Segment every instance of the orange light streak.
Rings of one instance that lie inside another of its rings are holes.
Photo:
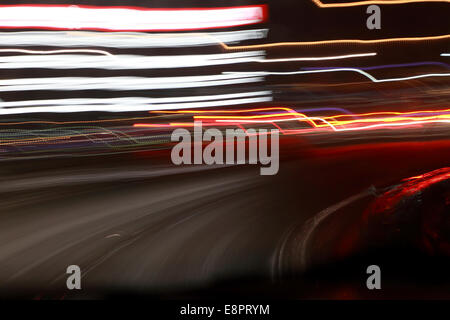
[[[218,42],[222,47],[227,50],[246,50],[260,48],[264,48],[284,46],[309,46],[318,45],[341,44],[374,44],[381,43],[404,42],[415,42],[422,41],[441,40],[450,38],[450,34],[443,35],[432,36],[414,37],[404,37],[376,39],[369,40],[353,39],[346,39],[324,40],[313,41],[295,42],[283,42],[260,44],[251,45],[229,46],[222,42]]]
[[[401,4],[416,3],[420,3],[437,2],[446,3],[450,2],[450,0],[389,0],[357,1],[353,2],[335,3],[324,3],[319,0],[312,0],[318,7],[323,8],[349,7],[358,6],[365,6],[374,4],[377,5],[394,5]]]
[[[314,129],[325,128],[329,128],[335,131],[344,131],[367,130],[382,127],[412,126],[433,123],[450,123],[450,109],[434,110],[423,110],[404,112],[399,112],[389,111],[354,114],[350,115],[344,114],[322,117],[310,117],[302,113],[299,113],[289,108],[279,107],[263,108],[237,110],[215,110],[199,111],[198,113],[217,113],[221,112],[228,113],[237,113],[276,110],[283,110],[287,112],[280,113],[259,115],[210,115],[194,116],[194,120],[207,120],[203,125],[231,125],[257,123],[269,123],[277,127],[282,132],[284,132],[275,122],[289,121],[308,122]],[[172,123],[168,126],[193,126],[195,123]],[[178,113],[197,113],[195,110],[185,110]],[[416,114],[426,114],[429,113],[441,113],[433,115],[421,115],[413,116]],[[355,119],[345,120],[338,120],[345,117],[352,117]],[[372,125],[364,126],[358,126],[358,124],[365,124],[369,123]],[[144,124],[137,124],[134,126],[147,126]],[[165,125],[147,125],[156,127]],[[393,118],[391,115],[397,115]]]

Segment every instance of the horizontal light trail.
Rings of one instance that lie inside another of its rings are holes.
[[[376,5],[396,5],[400,4],[419,3],[449,3],[450,0],[379,0],[361,1],[334,3],[324,3],[319,0],[312,0],[318,7],[323,8],[331,8],[344,7],[363,6],[367,6],[375,4]]]
[[[333,116],[325,117],[328,119],[336,119],[340,118],[349,117],[349,116],[353,117],[358,116],[356,117],[378,116],[389,115],[402,116],[409,115],[407,116],[416,115],[420,115],[434,113],[449,113],[450,115],[450,109],[443,109],[441,110],[427,110],[411,111],[407,112],[387,111],[373,112],[354,114],[348,115],[350,114],[341,114]]]
[[[335,132],[356,131],[360,131],[373,129],[387,127],[398,127],[415,126],[424,124],[439,123],[450,123],[450,119],[443,119],[421,120],[396,123],[391,122],[383,123],[379,123],[371,125],[343,128],[335,126],[323,118],[317,117],[304,117],[304,121],[312,122],[317,121],[325,124],[314,129],[323,129],[324,126]],[[217,124],[226,123],[239,126],[240,125],[254,123],[271,123],[291,121],[295,120],[293,119],[259,120],[228,120],[225,119],[221,120],[216,120]],[[167,125],[136,123],[138,124],[134,124],[135,127],[167,127]],[[192,126],[192,123],[170,123],[168,127],[187,127]],[[295,129],[282,129],[277,126],[281,133],[292,131],[290,132],[295,132],[300,133],[304,130]],[[314,132],[309,129],[305,129],[305,131],[309,133]],[[205,126],[214,126],[210,123],[206,123]]]
[[[450,56],[450,53],[443,53],[440,55],[446,57]]]
[[[294,112],[290,112],[267,115],[241,116],[195,116],[194,119],[199,120],[209,120],[214,122],[225,123],[243,124],[248,123],[271,123],[293,121],[308,122],[315,128],[330,128],[334,131],[354,131],[363,130],[386,127],[408,126],[421,124],[434,123],[450,123],[450,109],[442,110],[422,110],[410,112],[379,112],[360,114],[328,116],[329,117],[309,117],[302,113]],[[337,120],[337,118],[350,116],[357,119],[345,120]],[[398,115],[394,117],[390,116],[383,117],[380,115],[391,115],[393,114]],[[435,113],[432,115],[422,116],[428,113]],[[368,125],[359,125],[365,123],[375,123]]]
[[[395,64],[383,65],[367,67],[359,67],[356,69],[363,70],[372,70],[390,68],[412,67],[417,66],[426,66],[430,65],[439,66],[446,68],[450,68],[450,65],[445,63],[439,62],[426,61],[424,62],[407,63],[399,64]],[[305,67],[301,69],[308,70],[319,70],[336,69],[340,67],[338,67]]]
[[[314,132],[314,130],[329,129],[336,132],[345,131],[356,131],[373,129],[387,127],[403,127],[434,123],[450,123],[450,109],[438,110],[421,110],[409,112],[395,112],[391,111],[356,114],[340,114],[332,116],[320,117],[312,117],[305,114],[297,112],[289,108],[279,107],[271,107],[264,110],[283,110],[283,113],[242,116],[216,115],[194,116],[195,121],[200,121],[208,126],[228,124],[234,126],[241,126],[245,124],[256,124],[267,123],[276,126],[281,132],[285,133],[289,132],[306,133]],[[306,122],[310,124],[312,128],[300,129],[282,129],[275,123],[282,122],[293,122],[291,121]],[[193,125],[193,121],[188,123],[150,124],[136,124],[133,126],[142,127],[189,127]],[[257,108],[255,109],[239,110],[235,113],[246,112],[255,112],[263,110],[265,108]],[[185,112],[199,113],[210,112],[222,112],[218,110],[198,111],[191,110]],[[338,120],[343,117],[347,118],[351,117],[354,119],[346,120]],[[232,109],[225,112],[233,113]]]
[[[316,117],[305,117],[303,121],[317,121],[325,124],[316,127],[320,128],[323,127],[328,127],[336,132],[355,131],[359,131],[387,127],[399,127],[435,123],[450,123],[450,116],[448,116],[447,119],[440,119],[438,118],[426,120],[417,120],[405,122],[395,122],[383,121],[383,119],[378,120],[380,123],[365,126],[345,127],[339,127],[331,123],[324,118]],[[225,120],[220,119],[215,121],[220,122],[227,122],[236,124],[255,123],[266,123],[283,122],[297,120],[299,119],[283,119],[261,120]]]
[[[85,49],[72,49],[50,50],[32,50],[22,49],[9,48],[5,49],[0,49],[0,53],[11,53],[9,52],[16,53],[32,54],[37,55],[50,55],[62,53],[90,53],[99,54],[107,56],[113,56],[112,54],[108,52],[103,50]]]
[[[78,31],[33,31],[11,32],[0,32],[0,44],[3,46],[46,46],[69,47],[89,47],[134,48],[178,47],[187,47],[196,46],[215,45],[219,43],[229,43],[250,40],[261,39],[267,36],[268,29],[256,29],[252,30],[247,30],[220,32],[196,33],[175,33],[165,34],[161,33],[157,34],[153,33],[152,34],[136,32],[100,32]]]
[[[91,30],[142,31],[150,31],[165,30],[169,31],[180,30],[193,30],[230,27],[254,24],[264,22],[266,18],[266,7],[262,5],[235,7],[213,8],[171,9],[154,9],[131,7],[106,7],[63,5],[5,5],[0,7],[0,28],[40,28],[76,30],[80,29]]]
[[[263,77],[253,75],[244,73],[236,74],[224,74],[200,76],[160,77],[153,77],[149,78],[143,77],[74,77],[44,78],[27,78],[0,80],[0,92],[17,91],[50,90],[65,90],[69,91],[86,90],[109,90],[114,91],[137,90],[163,89],[178,88],[188,88],[230,85],[262,81]]]
[[[0,69],[40,68],[59,69],[68,69],[89,68],[115,70],[132,69],[180,68],[189,67],[219,65],[257,62],[264,63],[279,62],[335,60],[362,57],[375,56],[377,53],[372,53],[350,54],[338,56],[316,57],[282,58],[284,59],[264,59],[265,51],[251,51],[230,53],[195,55],[148,56],[132,55],[113,55],[106,51],[98,50],[86,50],[89,53],[99,53],[103,55],[99,56],[87,55],[76,55],[70,54],[58,55],[53,53],[62,53],[83,52],[84,50],[70,49],[62,50],[40,51],[13,49],[0,49],[0,52],[38,53],[35,55],[24,55],[0,56]]]
[[[450,109],[444,110],[423,111],[405,112],[378,112],[362,114],[347,114],[334,116],[320,117],[335,125],[344,125],[368,122],[377,122],[381,121],[386,122],[397,122],[407,120],[427,120],[444,118],[445,119],[450,119]],[[296,112],[292,113],[288,113],[284,113],[268,114],[264,115],[242,116],[194,116],[194,119],[210,119],[215,121],[227,119],[227,120],[234,119],[232,120],[245,121],[251,119],[252,122],[257,121],[268,122],[277,121],[291,121],[295,120],[302,121],[309,118],[303,113]],[[350,117],[355,118],[350,120],[336,120],[343,117]],[[382,115],[397,115],[394,117],[379,117]],[[425,115],[423,114],[434,113],[431,115]],[[320,125],[313,124],[317,127]],[[270,119],[271,120],[265,120],[263,119]]]
[[[445,34],[443,35],[431,36],[409,37],[404,37],[376,39],[369,40],[355,39],[345,39],[323,40],[311,41],[289,42],[281,42],[260,44],[250,45],[242,45],[230,46],[224,43],[219,43],[223,48],[227,50],[240,50],[263,49],[272,47],[293,46],[317,46],[324,45],[347,44],[360,44],[364,45],[369,44],[373,44],[405,42],[413,42],[430,41],[443,40],[450,39],[450,34]]]
[[[87,105],[92,104],[96,105],[107,104],[147,104],[170,103],[174,103],[198,101],[229,99],[273,94],[271,91],[258,91],[256,92],[248,92],[227,94],[200,96],[168,97],[162,98],[134,97],[104,98],[77,98],[57,99],[35,100],[29,100],[5,102],[0,102],[0,108],[8,108],[22,106],[38,106],[61,105]]]
[[[302,109],[298,111],[290,108],[282,107],[265,107],[263,108],[242,109],[230,110],[216,110],[218,109],[212,110],[186,110],[164,111],[150,111],[150,113],[161,113],[176,114],[174,113],[183,114],[191,114],[189,113],[195,114],[199,113],[200,114],[207,113],[205,114],[212,113],[238,113],[259,112],[266,112],[276,110],[281,110],[285,111],[289,113],[295,114],[299,112],[313,112],[328,111],[333,110],[342,112],[349,116],[354,117],[353,113],[345,109],[341,108],[328,107],[320,108],[314,108]]]
[[[450,39],[450,34],[432,36],[387,38],[367,40],[361,39],[343,39],[308,41],[292,42],[282,42],[248,45],[228,45],[232,43],[247,40],[264,39],[269,31],[265,29],[250,30],[219,32],[186,33],[166,34],[150,34],[138,32],[100,32],[78,31],[34,31],[12,32],[0,32],[0,43],[4,46],[48,46],[71,47],[92,46],[99,47],[132,48],[173,47],[183,47],[211,45],[218,44],[226,50],[249,50],[264,49],[272,47],[291,46],[315,46],[335,44],[378,44],[404,42],[411,42],[434,41]]]
[[[350,54],[337,56],[315,57],[304,57],[292,58],[270,59],[258,60],[257,62],[263,63],[278,62],[282,62],[303,61],[313,61],[332,60],[336,60],[352,58],[374,56],[378,54],[376,53],[361,53],[357,54]]]
[[[306,118],[306,115],[290,108],[284,107],[271,107],[267,108],[256,108],[250,109],[228,110],[189,110],[166,112],[169,113],[238,113],[243,113],[282,110],[286,112],[253,115],[249,116],[220,116],[216,115],[210,116],[194,116],[195,119],[219,119],[217,118],[226,119],[245,119],[266,118],[273,117],[294,116],[302,118]],[[361,118],[364,117],[376,117],[372,119],[377,119],[378,116],[392,115],[401,116],[409,116],[427,114],[437,114],[450,116],[450,109],[443,109],[439,110],[421,110],[404,112],[396,111],[385,111],[361,113],[356,114],[350,113],[345,109],[345,114],[341,114],[323,117],[327,119],[335,120],[339,118],[357,117]],[[343,123],[348,120],[342,121],[338,119],[339,123]],[[326,110],[337,109],[335,108],[326,108]],[[315,111],[320,109],[310,109]]]
[[[255,62],[264,59],[264,51],[250,51],[246,52],[225,53],[217,54],[189,55],[153,56],[129,55],[75,55],[71,54],[57,55],[43,55],[42,53],[38,55],[24,55],[0,56],[0,69],[42,68],[55,69],[70,69],[89,68],[113,70],[136,69],[180,68],[244,63]]]
[[[272,100],[271,91],[259,91],[257,92],[249,92],[217,95],[162,98],[131,97],[111,98],[102,98],[62,99],[38,100],[33,100],[6,102],[0,102],[0,115],[32,113],[42,113],[46,112],[53,113],[82,112],[100,111],[105,112],[118,112],[164,110],[191,108],[196,108],[245,104],[250,103],[267,102]]]
[[[366,72],[362,70],[355,68],[338,68],[334,69],[330,69],[312,70],[303,71],[281,72],[269,72],[265,71],[251,73],[255,76],[280,75],[280,76],[291,75],[311,74],[316,73],[341,72],[356,72],[364,76],[370,80],[375,83],[387,82],[404,81],[417,79],[431,77],[446,77],[450,76],[450,73],[434,73],[417,75],[413,76],[396,78],[378,79]],[[237,72],[229,72],[232,73],[239,73]]]

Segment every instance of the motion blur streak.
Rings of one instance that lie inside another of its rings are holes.
[[[417,79],[431,77],[446,77],[450,76],[450,73],[436,73],[422,74],[413,76],[405,77],[394,78],[382,79],[377,79],[370,74],[362,70],[354,68],[338,68],[336,69],[327,69],[315,70],[303,71],[281,72],[269,72],[263,71],[261,72],[247,73],[247,75],[252,74],[256,76],[258,75],[262,76],[273,75],[296,75],[317,73],[338,72],[355,72],[359,73],[363,75],[374,83],[381,82],[404,81]],[[240,74],[237,72],[232,72],[232,74]],[[245,72],[241,74],[246,74]]]
[[[150,33],[152,34],[137,32],[99,32],[77,31],[33,31],[11,32],[0,32],[0,39],[3,46],[53,46],[70,47],[91,46],[121,48],[147,48],[170,47],[179,47],[202,46],[216,44],[221,42],[225,43],[264,38],[269,30],[265,29],[255,29],[253,30],[245,30],[218,32],[200,33]]]
[[[86,68],[116,70],[135,69],[143,69],[184,68],[190,67],[220,65],[257,62],[263,59],[264,52],[260,51],[255,51],[251,52],[245,52],[214,54],[191,55],[151,56],[127,55],[114,55],[107,53],[107,56],[77,55],[19,56],[0,56],[0,68],[5,69],[37,68],[66,69],[75,69]],[[70,50],[65,51],[70,52]]]
[[[374,39],[370,40],[352,39],[321,40],[315,41],[284,42],[269,43],[263,44],[250,45],[230,46],[224,43],[220,43],[224,49],[231,50],[236,50],[257,49],[273,47],[286,46],[310,46],[323,45],[346,44],[370,44],[404,42],[417,42],[426,41],[441,40],[450,39],[450,34],[446,34],[444,35],[431,36],[415,37],[404,37],[394,38]]]
[[[116,106],[125,105],[147,105],[147,108],[153,104],[178,103],[193,101],[200,101],[215,100],[230,99],[266,95],[270,95],[272,91],[257,91],[255,92],[247,92],[227,94],[218,95],[196,96],[188,96],[159,98],[137,97],[102,98],[78,98],[35,100],[30,100],[7,102],[0,102],[0,108],[8,108],[22,106],[47,106],[54,105],[58,106],[71,105],[118,105]]]
[[[186,97],[184,101],[194,100],[196,102],[186,103],[178,103],[184,97],[168,98],[126,98],[104,99],[68,99],[69,101],[56,101],[49,103],[47,102],[33,101],[29,104],[57,104],[53,106],[43,106],[15,108],[3,108],[2,102],[0,102],[0,114],[6,115],[11,114],[38,113],[43,112],[60,113],[101,111],[106,112],[125,112],[138,111],[159,110],[208,107],[223,106],[227,106],[265,102],[273,100],[271,96],[265,96],[250,98],[245,98],[235,99],[235,97],[262,95],[270,94],[270,92],[261,92],[259,93],[248,93],[223,95],[203,97]],[[7,102],[6,105],[23,104],[23,102]],[[199,102],[210,99],[212,101]],[[227,98],[226,100],[220,99],[220,97]],[[160,103],[166,101],[170,102],[168,103]]]
[[[29,5],[19,5],[15,6],[0,6],[0,28],[41,28],[64,29],[121,30],[151,31],[160,30],[190,30],[216,28],[239,26],[260,23],[265,20],[265,6],[234,7],[207,9],[156,9],[117,7],[73,6],[63,5],[48,6]]]
[[[154,56],[122,55],[113,55],[106,51],[98,50],[65,50],[37,51],[14,49],[0,49],[0,52],[10,52],[36,53],[40,55],[48,54],[52,56],[0,56],[0,68],[7,69],[34,68],[71,69],[87,68],[117,70],[126,69],[144,69],[179,68],[186,67],[220,65],[256,62],[261,63],[286,62],[299,61],[313,61],[336,60],[352,58],[375,56],[377,53],[372,53],[350,54],[338,56],[316,57],[302,57],[274,59],[264,59],[264,51],[256,51],[216,54],[190,55]],[[109,57],[85,55],[53,55],[56,53],[71,53],[74,52],[99,53]]]
[[[150,111],[150,113],[178,113],[182,114],[187,113],[185,114],[192,113],[236,113],[255,112],[264,111],[283,110],[292,113],[296,114],[296,111],[294,109],[285,107],[265,107],[261,108],[246,109],[226,110],[216,110],[212,109],[208,110],[192,110],[170,111]],[[338,110],[343,111],[348,113],[349,112],[344,109],[336,108],[314,108],[309,110],[313,110],[318,111],[327,110]]]
[[[254,123],[269,123],[293,121],[307,122],[316,128],[328,127],[335,131],[349,131],[366,130],[387,127],[405,127],[425,124],[438,123],[450,123],[450,108],[443,110],[422,110],[411,112],[393,112],[389,111],[360,114],[347,114],[324,117],[312,117],[290,110],[286,113],[282,113],[265,115],[241,116],[193,116],[197,120],[209,120],[213,122],[224,122],[234,125]],[[136,127],[157,127],[160,125],[144,124],[135,124]],[[288,133],[294,131],[301,134],[301,130],[291,130],[293,129],[284,130],[278,126],[282,133]],[[177,123],[172,123],[168,126],[192,126],[188,123],[183,124]],[[374,123],[366,126],[355,126],[347,127],[345,126],[364,124],[363,123]],[[351,120],[336,120],[343,117],[351,117],[356,118]],[[256,111],[261,111],[262,109],[245,110],[249,112]],[[387,115],[397,115],[394,117],[381,117]],[[433,115],[424,116],[421,114],[429,114],[433,112]],[[214,110],[209,112],[220,112]]]
[[[271,59],[257,60],[256,62],[262,63],[275,62],[281,62],[302,61],[316,61],[331,60],[335,60],[351,58],[362,57],[374,56],[378,53],[362,53],[358,54],[350,54],[337,56],[319,57],[305,57],[291,58]]]
[[[100,54],[108,56],[114,56],[108,52],[103,50],[85,49],[73,49],[51,50],[34,50],[18,49],[14,49],[10,48],[8,49],[0,49],[0,52],[11,52],[22,53],[44,55],[48,54],[67,53],[93,53]]]
[[[81,90],[140,90],[155,89],[186,88],[203,87],[225,85],[263,81],[263,77],[253,76],[247,73],[224,74],[201,76],[163,77],[154,77],[150,78],[144,77],[89,77],[31,78],[0,80],[0,92],[11,91],[51,90],[68,90],[72,91]]]
[[[438,62],[427,61],[423,62],[416,62],[410,63],[396,64],[384,65],[365,67],[359,67],[356,69],[363,70],[374,70],[378,69],[395,68],[405,67],[422,66],[432,65],[433,66],[439,66],[443,67],[447,69],[450,68],[449,64]],[[338,69],[335,67],[327,67],[323,68],[319,67],[305,67],[304,70],[325,70]]]
[[[356,6],[366,6],[374,4],[377,5],[393,5],[397,4],[420,3],[434,3],[432,2],[441,3],[446,3],[450,2],[450,0],[382,0],[364,1],[360,1],[336,3],[324,3],[319,0],[312,0],[318,7],[323,8],[349,7]]]

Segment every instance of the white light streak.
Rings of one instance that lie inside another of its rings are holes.
[[[142,31],[169,30],[192,30],[238,26],[259,23],[264,20],[264,11],[262,6],[255,6],[220,8],[184,9],[156,9],[113,7],[89,7],[70,5],[48,5],[44,6],[34,5],[21,5],[19,6],[2,6],[0,10],[0,27],[7,28],[37,28],[78,29]]]
[[[108,52],[103,50],[85,49],[72,49],[50,50],[32,50],[22,49],[8,48],[6,49],[0,49],[0,53],[5,52],[21,53],[30,54],[45,55],[49,55],[61,53],[91,53],[104,55],[109,56],[114,56]]]
[[[66,90],[70,91],[83,90],[110,90],[114,91],[127,90],[171,89],[172,88],[187,88],[217,86],[229,85],[262,81],[264,77],[254,76],[252,74],[240,73],[228,74],[224,74],[200,76],[160,77],[153,77],[149,78],[143,77],[89,77],[25,78],[0,80],[0,92],[17,91],[48,90]]]
[[[83,98],[63,99],[31,100],[7,102],[0,102],[0,115],[32,113],[46,112],[53,113],[82,112],[102,111],[103,112],[121,112],[140,111],[163,110],[224,106],[272,101],[271,91],[260,91],[256,92],[250,92],[216,95],[161,98],[133,97],[107,98]]]
[[[125,48],[183,47],[214,45],[220,43],[232,43],[246,40],[261,39],[267,36],[268,29],[257,29],[253,30],[248,30],[221,32],[195,33],[178,33],[174,34],[160,33],[118,32],[58,31],[35,31],[13,32],[0,32],[0,44],[3,46],[47,46],[70,47],[87,47],[91,46],[100,47]]]
[[[333,60],[346,59],[350,58],[363,57],[374,56],[378,54],[376,53],[362,53],[358,54],[350,54],[337,56],[315,57],[308,57],[288,58],[272,59],[268,59],[257,61],[258,62],[262,63],[279,62],[283,62],[304,61],[312,61]]]
[[[268,72],[264,71],[260,72],[246,73],[247,75],[251,74],[255,76],[280,75],[292,75],[311,74],[318,73],[341,72],[356,72],[364,76],[370,80],[375,83],[387,82],[402,81],[411,80],[430,77],[446,77],[450,76],[450,73],[434,73],[417,75],[413,76],[396,78],[378,79],[366,72],[362,70],[355,68],[337,68],[335,69],[331,69],[311,70],[303,71],[281,72]],[[230,73],[231,74],[239,74],[239,72],[226,72],[226,74]]]
[[[258,61],[264,58],[264,51],[256,51],[214,54],[192,55],[152,56],[128,55],[112,55],[104,50],[104,55],[76,55],[70,54],[60,55],[56,55],[40,53],[39,55],[24,55],[0,56],[0,69],[42,68],[57,69],[69,69],[90,68],[114,70],[133,69],[177,68],[218,65],[245,63]],[[72,52],[68,48],[67,52]]]

